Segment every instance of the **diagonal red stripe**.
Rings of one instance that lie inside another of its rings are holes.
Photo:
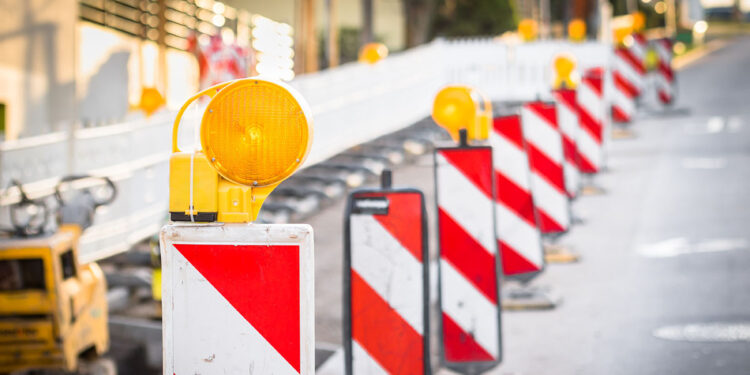
[[[672,82],[674,78],[673,76],[673,72],[670,66],[669,66],[667,62],[660,60],[658,66],[659,70],[663,76],[664,76],[668,83]]]
[[[300,289],[299,266],[300,247],[295,245],[258,245],[174,244],[175,247],[190,263],[268,342],[299,374],[300,371]]]
[[[498,241],[501,250],[503,274],[507,276],[539,271],[541,268],[537,266],[526,258],[518,251],[504,241]],[[541,248],[536,251],[542,252]]]
[[[529,161],[531,169],[536,172],[552,185],[559,190],[560,193],[564,194],[565,190],[563,170],[561,165],[553,161],[533,144],[529,143],[528,148]]]
[[[540,231],[545,234],[550,233],[555,233],[562,232],[567,229],[564,227],[545,212],[540,208],[538,206],[536,211],[539,218],[539,223]]]
[[[525,221],[532,226],[536,227],[533,209],[533,199],[531,193],[526,191],[504,175],[498,172],[495,173],[496,181],[496,192],[497,200],[503,204]]]
[[[550,126],[556,129],[558,128],[557,115],[556,108],[554,103],[550,103],[539,101],[529,102],[525,106],[540,117]]]
[[[602,126],[600,121],[593,118],[589,112],[583,107],[579,105],[579,123],[582,129],[595,139],[598,144],[601,144],[603,136],[602,133]]]
[[[640,92],[638,88],[627,80],[622,74],[617,71],[613,72],[613,80],[616,88],[630,98],[639,96]]]
[[[423,340],[421,335],[407,322],[352,269],[351,274],[351,286],[352,338],[358,342],[376,362],[380,364],[389,374],[415,375],[424,373],[423,365],[424,361]]]
[[[581,172],[584,173],[598,173],[598,168],[583,154],[579,154],[578,162],[578,166]]]
[[[594,71],[582,78],[582,84],[584,84],[591,88],[597,95],[599,97],[603,96],[602,86],[603,88],[601,75],[597,75]]]
[[[629,115],[623,110],[617,106],[613,105],[612,108],[612,119],[616,122],[624,123],[626,122],[630,122],[630,115]]]
[[[438,206],[439,224],[439,237],[441,257],[449,262],[492,303],[497,304],[497,279],[495,257],[491,254],[495,249],[485,249],[470,235],[446,212]]]
[[[496,359],[475,341],[471,334],[464,331],[450,316],[443,312],[442,314],[443,330],[443,343],[445,354],[445,359],[450,362],[466,362],[493,361]]]
[[[489,198],[492,199],[492,157],[491,148],[485,147],[473,147],[471,148],[452,148],[440,149],[438,152],[452,165],[473,184]]]
[[[521,124],[519,115],[510,115],[508,116],[497,117],[493,119],[493,128],[495,132],[499,134],[522,150],[525,148]]]
[[[617,48],[615,52],[617,56],[624,60],[634,69],[641,75],[646,74],[644,62],[638,60],[638,59],[629,49],[625,48]]]
[[[378,193],[365,193],[357,196],[380,197],[387,197],[389,204],[388,215],[373,215],[373,218],[379,222],[388,233],[389,233],[418,260],[422,263],[422,240],[423,228],[421,228],[422,218],[422,198],[420,194],[414,192]]]
[[[562,139],[563,145],[563,149],[565,160],[574,165],[577,165],[576,161],[577,149],[576,145],[567,135],[563,135]]]
[[[666,104],[670,104],[672,101],[673,100],[671,95],[665,91],[663,90],[659,90],[658,93],[659,98],[662,103]]]

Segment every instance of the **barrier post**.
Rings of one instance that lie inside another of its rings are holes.
[[[558,121],[563,143],[563,168],[566,192],[571,199],[576,199],[581,185],[579,167],[578,169],[579,161],[577,142],[579,137],[579,111],[577,101],[576,89],[559,89],[553,91],[552,95],[557,105]]]
[[[582,174],[583,187],[581,191],[582,195],[596,195],[605,192],[593,182],[593,176],[605,167],[605,157],[607,129],[606,103],[603,92],[604,86],[604,68],[593,68],[584,72],[577,94],[579,109],[580,130],[577,144],[578,148],[578,166]]]
[[[545,258],[547,262],[566,263],[579,261],[579,256],[563,246],[552,243],[558,236],[568,231],[571,224],[571,214],[569,198],[565,185],[563,140],[558,121],[556,104],[539,101],[535,101],[524,104],[521,110],[524,135],[527,145],[531,174],[531,188],[534,199],[536,218],[542,234],[551,241],[544,242]]]
[[[441,336],[440,341],[441,364],[450,369],[465,374],[479,374],[498,365],[502,359],[500,308],[500,262],[495,234],[494,213],[492,148],[488,146],[470,146],[467,141],[465,129],[460,129],[459,146],[437,147],[434,152],[436,201],[438,214],[438,280]]]
[[[384,170],[381,179],[381,189],[358,189],[349,195],[346,208],[344,230],[344,326],[345,374],[430,374],[429,274],[428,230],[424,198],[421,191],[409,188],[392,188],[391,170]]]
[[[507,310],[544,309],[554,308],[558,301],[545,291],[529,287],[527,283],[544,271],[545,259],[541,239],[534,212],[534,203],[530,188],[530,175],[528,158],[519,114],[494,117],[490,141],[492,147],[495,189],[495,206],[497,245],[500,250],[503,274],[507,279],[520,281],[521,286],[516,288],[504,287],[502,291],[502,308]]]
[[[668,38],[660,38],[653,41],[653,47],[656,52],[658,59],[656,75],[656,81],[657,95],[661,103],[666,106],[672,105],[674,101],[674,97],[676,92],[675,87],[676,81],[674,71],[671,66],[673,55],[672,41]]]

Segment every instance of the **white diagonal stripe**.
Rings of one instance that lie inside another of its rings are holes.
[[[440,263],[441,271],[441,298],[442,310],[454,320],[463,331],[473,335],[475,341],[494,357],[498,357],[499,344],[498,307],[489,300],[468,281],[448,262],[441,259]]]
[[[580,181],[579,172],[577,166],[576,166],[567,160],[563,164],[564,181],[566,190],[571,196],[575,197],[580,187]]]
[[[524,136],[528,142],[533,144],[537,148],[544,153],[553,161],[557,163],[561,163],[563,158],[562,143],[560,132],[534,111],[526,107],[521,110],[522,116],[523,130]]]
[[[630,98],[625,92],[615,89],[615,92],[613,96],[613,106],[615,106],[625,113],[629,116],[633,116],[635,109],[635,102],[634,98]]]
[[[578,131],[578,116],[575,112],[575,108],[571,108],[570,104],[560,95],[556,95],[557,103],[558,124],[562,133],[569,139],[575,143]]]
[[[371,215],[354,214],[350,216],[351,254],[351,266],[377,294],[387,302],[414,329],[421,335],[423,334],[423,297],[422,264],[405,248]]]
[[[492,200],[488,197],[442,155],[437,153],[437,200],[439,207],[446,211],[457,223],[489,253],[493,255],[497,252],[493,224]]]
[[[543,260],[542,248],[540,236],[538,229],[525,221],[515,213],[499,202],[495,206],[496,210],[497,230],[499,238],[506,243],[532,263],[541,268]]]
[[[568,199],[564,194],[560,192],[544,178],[535,173],[532,173],[532,191],[536,207],[545,212],[548,216],[559,224],[565,229],[569,228],[570,220],[568,206]]]
[[[389,374],[356,340],[352,340],[352,369],[354,374],[363,374],[370,375]]]
[[[602,98],[596,94],[593,88],[589,87],[590,83],[583,83],[577,93],[578,95],[578,102],[581,110],[586,112],[594,119],[600,123],[604,117],[606,110],[606,106]]]
[[[578,143],[578,148],[580,155],[586,159],[590,164],[594,166],[598,169],[601,164],[601,145],[597,143],[595,138],[591,135],[590,135],[588,131],[584,129],[581,133]]]
[[[636,87],[640,89],[643,87],[644,76],[641,75],[629,62],[617,55],[616,54],[614,62],[614,71],[619,72],[625,79]]]
[[[529,190],[529,178],[528,158],[524,150],[519,148],[514,144],[498,133],[492,132],[490,136],[490,143],[493,149],[493,166],[495,170],[511,180],[525,191]]]

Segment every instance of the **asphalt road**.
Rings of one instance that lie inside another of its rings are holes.
[[[612,141],[608,171],[596,177],[595,182],[607,192],[603,195],[580,197],[573,205],[574,213],[583,220],[559,241],[582,255],[581,263],[551,266],[531,284],[548,287],[563,300],[557,308],[548,311],[503,313],[504,361],[492,374],[750,374],[750,105],[750,39],[745,36],[680,70],[677,108],[666,112],[648,103],[630,128],[636,138]],[[327,208],[308,221],[316,230],[316,338],[321,345],[341,343],[341,234],[343,207],[343,201]],[[422,188],[430,205],[434,198],[430,158],[395,171],[394,184]],[[435,215],[429,212],[433,229]]]

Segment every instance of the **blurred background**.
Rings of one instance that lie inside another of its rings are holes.
[[[76,124],[87,127],[114,123],[162,108],[174,110],[192,93],[215,82],[262,73],[289,81],[299,74],[310,73],[356,60],[360,45],[373,41],[383,42],[392,53],[423,44],[439,37],[497,36],[516,29],[519,19],[529,18],[539,20],[541,37],[563,37],[567,23],[574,18],[586,20],[590,37],[599,36],[601,22],[640,10],[647,16],[647,28],[668,28],[675,31],[678,40],[690,46],[695,22],[706,19],[720,23],[746,19],[750,2],[742,0],[623,0],[609,1],[587,0],[301,0],[258,1],[166,0],[91,0],[23,1],[3,0],[0,30],[0,91],[0,138],[10,140],[58,131]],[[708,31],[721,31],[718,26]]]

